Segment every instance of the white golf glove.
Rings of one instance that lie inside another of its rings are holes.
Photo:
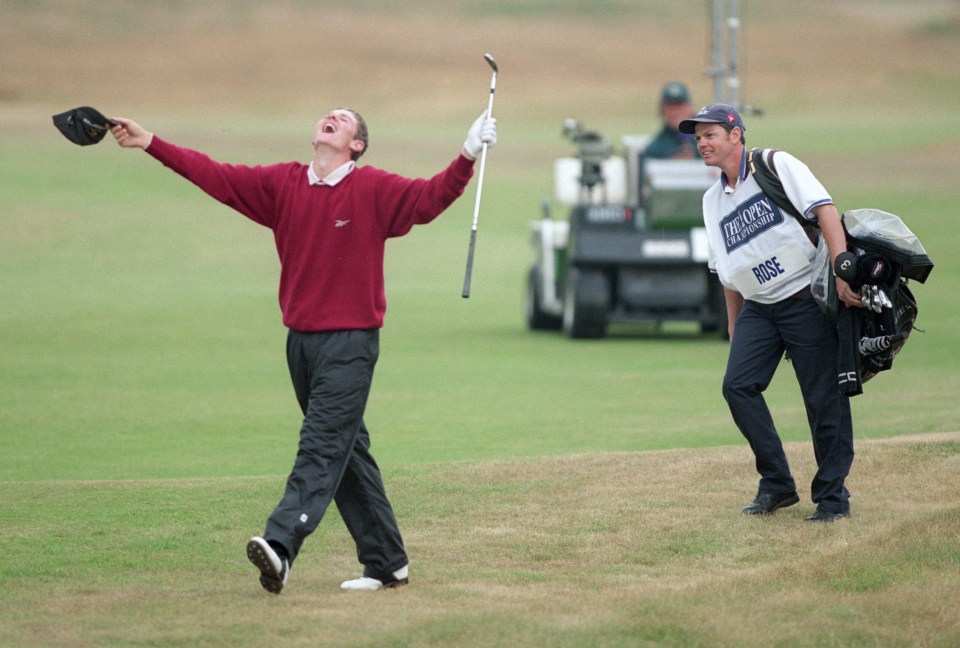
[[[463,146],[464,151],[470,159],[476,159],[480,156],[484,143],[489,148],[495,146],[497,141],[496,124],[496,118],[488,118],[485,110],[474,122],[470,128]]]

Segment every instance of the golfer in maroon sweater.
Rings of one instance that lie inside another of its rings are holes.
[[[369,451],[370,442],[363,415],[379,350],[378,335],[386,309],[383,270],[385,240],[406,234],[415,225],[431,222],[464,192],[484,143],[491,148],[496,142],[496,120],[483,114],[472,124],[460,154],[448,167],[430,179],[409,179],[368,166],[355,166],[368,144],[367,126],[361,116],[350,109],[335,109],[316,123],[311,164],[291,162],[261,167],[218,163],[202,153],[168,143],[129,119],[118,118],[112,132],[121,147],[142,149],[216,199],[272,230],[281,264],[279,303],[288,333],[287,358],[294,389],[304,415],[297,456],[283,496],[268,519],[263,536],[252,537],[247,546],[248,559],[260,570],[260,584],[268,591],[279,595],[305,538],[316,529],[332,499],[356,544],[363,576],[341,583],[344,590],[374,590],[408,583],[408,558],[378,467]]]

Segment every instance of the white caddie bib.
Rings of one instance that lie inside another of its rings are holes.
[[[811,262],[803,248],[795,242],[789,242],[770,254],[747,265],[734,273],[730,277],[730,281],[745,299],[750,299],[762,290],[769,290],[795,276],[810,269]]]

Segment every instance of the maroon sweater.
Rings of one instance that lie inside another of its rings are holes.
[[[404,236],[414,225],[431,222],[462,194],[473,172],[473,162],[461,155],[432,179],[409,179],[368,166],[356,168],[335,186],[309,185],[306,164],[292,162],[263,166],[232,165],[220,163],[199,152],[169,143],[155,136],[146,152],[218,200],[273,231],[281,266],[279,301],[285,326],[306,332],[382,328],[386,305],[383,271],[386,238]]]

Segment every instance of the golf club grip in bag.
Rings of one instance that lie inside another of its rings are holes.
[[[914,327],[918,311],[915,298],[906,283],[898,279],[897,284],[890,297],[893,303],[893,308],[884,308],[879,314],[869,311],[862,313],[859,347],[861,381],[865,383],[877,374],[890,369],[895,358],[905,344]]]

